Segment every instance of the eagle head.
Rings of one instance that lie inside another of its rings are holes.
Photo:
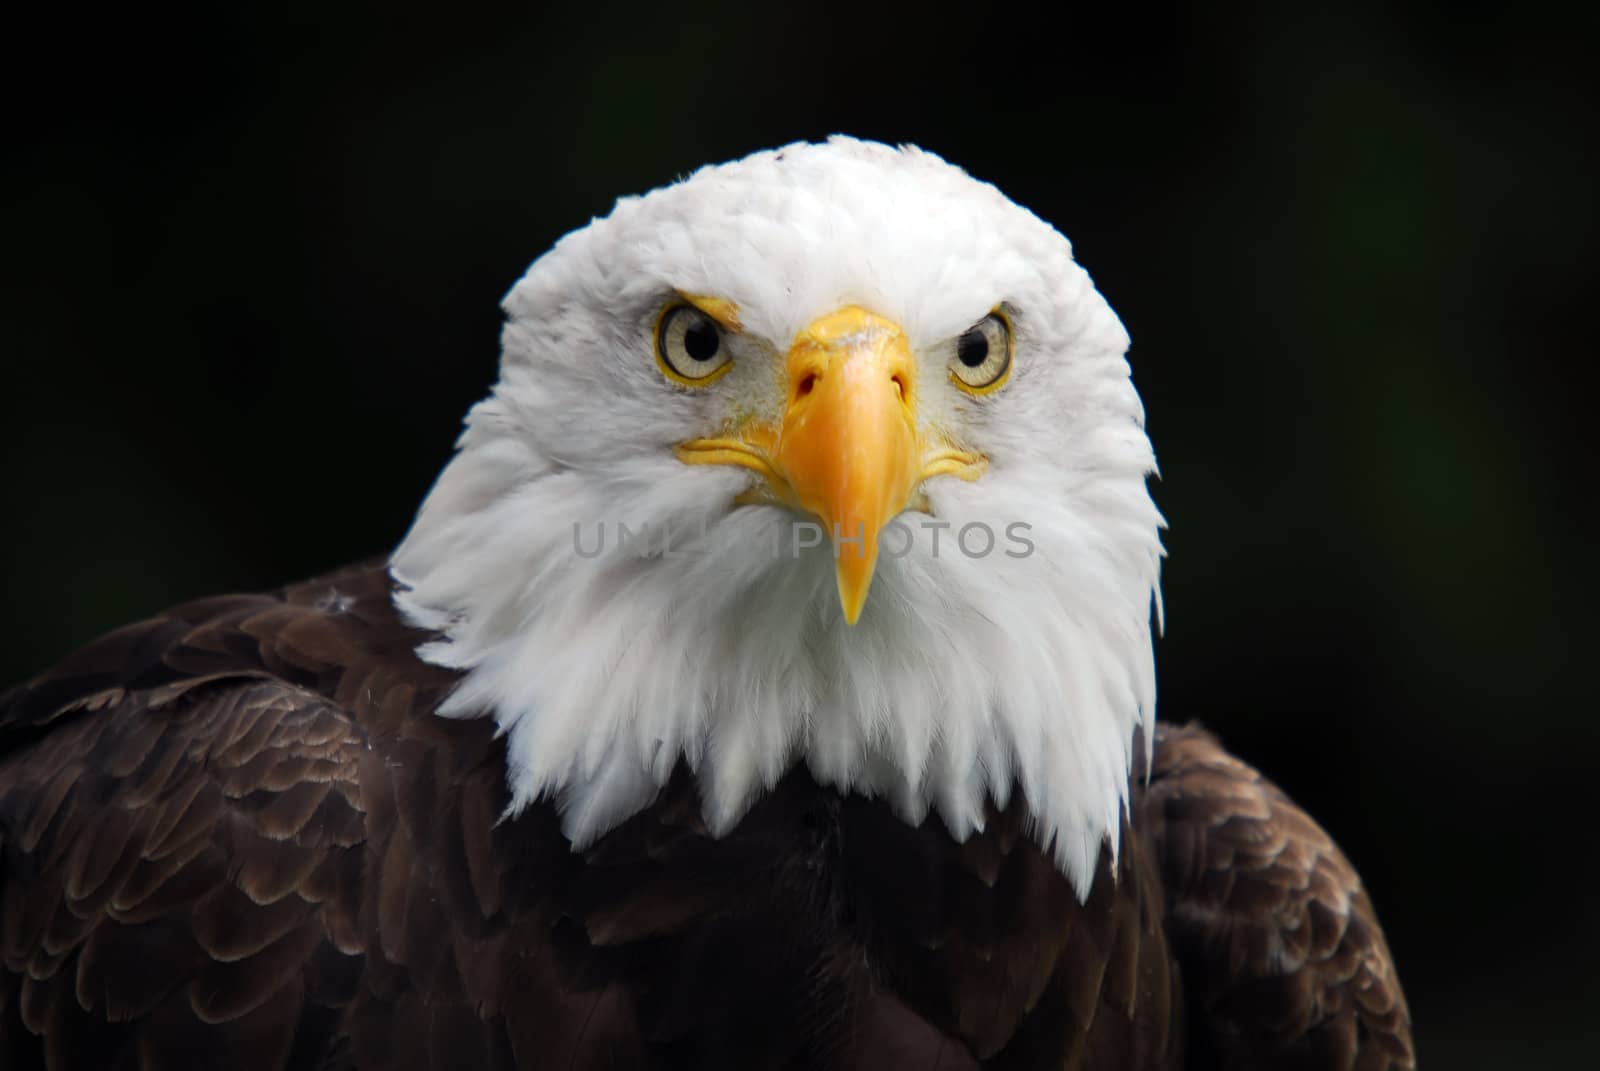
[[[1159,578],[1161,519],[1145,488],[1155,463],[1125,358],[1127,334],[1057,231],[995,190],[927,152],[840,138],[755,154],[619,204],[538,259],[507,296],[500,380],[471,414],[452,458],[391,561],[403,612],[433,635],[421,657],[463,672],[441,714],[494,717],[506,736],[512,811],[549,796],[579,849],[649,803],[681,762],[695,771],[712,831],[731,829],[763,789],[801,762],[821,784],[886,798],[908,822],[936,813],[958,840],[982,826],[987,806],[1024,796],[1036,836],[1085,895],[1103,843],[1117,845],[1136,728],[1154,717],[1150,616]]]

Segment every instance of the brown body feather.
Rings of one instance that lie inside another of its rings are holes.
[[[19,1069],[650,1068],[1411,1068],[1407,1008],[1371,907],[1353,870],[1323,832],[1279,792],[1198,730],[1159,729],[1149,784],[1137,770],[1130,825],[1114,868],[1108,852],[1085,904],[1027,835],[1024,801],[990,814],[984,831],[957,845],[935,819],[910,828],[878,802],[821,789],[801,770],[787,776],[723,839],[707,836],[692,778],[681,769],[655,804],[581,854],[571,851],[548,804],[505,822],[505,760],[491,720],[446,720],[431,713],[454,679],[412,654],[420,637],[396,618],[384,569],[372,565],[268,595],[210,599],[111,634],[0,700],[0,1066]]]

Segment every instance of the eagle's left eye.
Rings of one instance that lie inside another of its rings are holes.
[[[663,312],[657,327],[656,352],[663,371],[674,381],[687,385],[703,386],[731,366],[731,352],[720,325],[708,314],[690,304],[673,304]]]
[[[958,386],[970,393],[985,393],[997,389],[1004,381],[1010,369],[1012,353],[1012,339],[1009,325],[1002,313],[996,312],[989,315],[958,338],[954,357],[951,362],[951,374]]]

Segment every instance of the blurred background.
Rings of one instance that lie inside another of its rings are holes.
[[[457,5],[420,19],[357,6],[299,16],[234,4],[97,16],[75,9],[6,31],[5,284],[0,288],[3,613],[0,683],[24,678],[100,631],[202,593],[276,586],[392,547],[449,452],[462,415],[495,376],[500,295],[551,242],[629,194],[755,149],[839,131],[924,145],[990,181],[1061,228],[1133,334],[1132,360],[1163,471],[1154,493],[1169,520],[1161,717],[1208,722],[1326,823],[1363,871],[1406,979],[1425,1067],[1573,1067],[1600,1041],[1600,912],[1591,875],[1599,725],[1594,694],[1597,511],[1591,438],[1597,134],[1590,73],[1600,19],[1531,6],[1368,12],[1238,10],[1210,17],[1151,6],[1127,15],[870,13],[848,4],[587,5],[580,14]]]

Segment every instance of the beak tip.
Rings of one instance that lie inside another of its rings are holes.
[[[859,621],[873,584],[878,555],[874,530],[872,536],[867,538],[864,546],[859,547],[856,554],[850,554],[847,549],[839,552],[835,562],[837,591],[842,612],[848,625],[853,626]]]
[[[842,577],[838,592],[841,606],[847,625],[852,626],[857,624],[864,609],[870,585],[870,574],[866,583],[846,583]]]

